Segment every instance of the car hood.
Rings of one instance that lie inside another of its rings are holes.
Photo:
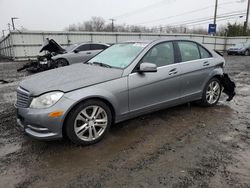
[[[20,87],[30,92],[30,96],[37,96],[50,91],[61,91],[66,92],[81,88],[100,83],[119,78],[122,76],[123,70],[119,69],[101,67],[96,65],[91,65],[85,64],[79,63],[81,64],[76,64],[69,66],[51,70],[40,73],[30,76],[25,79],[20,83]]]
[[[62,48],[59,44],[52,39],[48,40],[48,38],[44,43],[42,49],[41,47],[40,53],[44,51],[47,51],[51,53],[53,52],[61,54],[62,53],[66,52],[66,50]]]

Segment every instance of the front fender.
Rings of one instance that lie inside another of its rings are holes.
[[[68,60],[67,58],[67,54],[60,54],[53,56],[51,59],[55,61],[61,58]]]
[[[116,116],[115,119],[123,114],[128,112],[128,92],[127,81],[127,77],[124,77],[119,79],[113,80],[95,85],[83,88],[68,92],[63,96],[74,101],[67,113],[76,105],[83,101],[88,100],[86,99],[97,98],[106,101],[111,105],[114,111]]]
[[[93,89],[85,88],[84,90],[82,89],[71,94],[66,94],[65,97],[66,97],[76,102],[75,103],[75,104],[88,99],[95,98],[99,98],[107,101],[112,104],[112,105],[116,110],[117,108],[117,102],[118,104],[116,97],[111,93],[102,89]]]

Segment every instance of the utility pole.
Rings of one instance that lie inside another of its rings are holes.
[[[110,21],[111,19],[111,25],[112,29],[111,29],[113,33],[114,31],[114,23],[115,19],[111,18]]]
[[[9,33],[11,29],[10,27],[12,25],[9,23],[7,25],[8,27]]]
[[[248,24],[249,10],[250,4],[250,0],[248,0],[247,7],[246,20],[244,24],[244,35],[247,35]]]
[[[13,30],[15,30],[14,20],[19,18],[16,17],[12,17],[11,19]]]
[[[216,23],[217,15],[218,1],[219,0],[215,0],[215,5],[214,18],[214,26]]]

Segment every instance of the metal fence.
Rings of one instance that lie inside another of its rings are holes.
[[[217,37],[205,35],[185,34],[163,34],[159,33],[155,34],[151,33],[132,33],[92,32],[33,32],[28,31],[22,32],[12,31],[4,38],[0,39],[0,55],[15,60],[26,60],[36,58],[46,38],[52,38],[64,47],[74,43],[81,42],[95,42],[110,43],[114,43],[132,40],[150,40],[164,37],[171,38],[190,39],[198,42],[202,44],[211,49],[215,49],[220,51],[224,51],[229,47],[237,43],[244,42],[250,42],[250,37]]]

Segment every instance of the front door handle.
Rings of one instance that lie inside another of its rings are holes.
[[[87,52],[86,54],[91,54],[91,52]]]
[[[169,75],[174,75],[178,73],[177,68],[175,68],[169,71]]]
[[[206,60],[203,64],[203,66],[209,66],[211,64],[207,61]]]

